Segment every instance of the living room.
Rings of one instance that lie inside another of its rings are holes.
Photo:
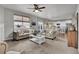
[[[58,4],[60,5],[54,4],[9,4],[11,5],[7,4],[8,5],[4,4],[2,5],[0,5],[0,33],[1,31],[0,35],[0,39],[1,41],[5,41],[8,47],[8,49],[6,46],[6,53],[13,53],[17,54],[15,53],[30,54],[28,53],[33,54],[43,54],[64,53],[76,53],[78,52],[78,48],[75,46],[77,46],[78,43],[77,42],[75,43],[76,45],[72,46],[73,45],[68,45],[68,41],[67,38],[69,39],[67,35],[69,35],[68,32],[69,29],[70,32],[72,31],[70,31],[71,30],[75,32],[76,32],[78,28],[77,25],[78,25],[77,22],[77,18],[75,18],[79,15],[77,15],[78,9],[78,5],[74,4],[67,4],[69,5],[63,4],[64,5]],[[44,6],[41,12],[39,9],[38,12],[35,12],[35,10],[37,10],[38,9],[33,10],[35,9],[33,8],[35,5],[40,7]],[[73,34],[73,36],[77,36],[77,34]],[[1,53],[5,53],[2,51],[5,49],[2,49]],[[68,28],[68,25],[70,27]],[[78,41],[77,39],[76,41]],[[75,47],[77,48],[74,48]]]

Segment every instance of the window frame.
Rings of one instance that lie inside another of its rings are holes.
[[[26,26],[22,23],[29,23],[30,25],[30,18],[31,17],[20,15],[14,14],[13,17],[16,16],[14,15],[22,17],[22,20],[18,20],[18,18],[16,21],[14,17],[14,22],[21,22],[23,26]],[[23,17],[24,17],[29,18],[29,20],[25,21],[23,21]],[[30,27],[29,28],[26,27],[28,30]],[[14,27],[16,26],[15,24]]]

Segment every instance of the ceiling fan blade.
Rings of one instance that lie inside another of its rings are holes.
[[[38,9],[44,9],[46,7],[41,7]]]
[[[42,12],[42,10],[38,9],[38,11]]]
[[[35,6],[39,6],[37,4],[33,4]]]

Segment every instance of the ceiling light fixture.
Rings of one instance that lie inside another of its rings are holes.
[[[39,12],[39,10],[35,10],[32,12]]]

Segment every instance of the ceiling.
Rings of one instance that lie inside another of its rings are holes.
[[[44,12],[34,13],[32,9],[28,9],[28,8],[32,8],[33,6],[33,4],[3,4],[2,6],[4,7],[18,11],[20,11],[26,13],[27,13],[38,16],[42,18],[44,18],[52,20],[61,19],[65,19],[72,18],[72,17],[76,11],[77,7],[77,5],[73,4],[39,4],[39,6],[45,6],[46,8],[42,10]]]

